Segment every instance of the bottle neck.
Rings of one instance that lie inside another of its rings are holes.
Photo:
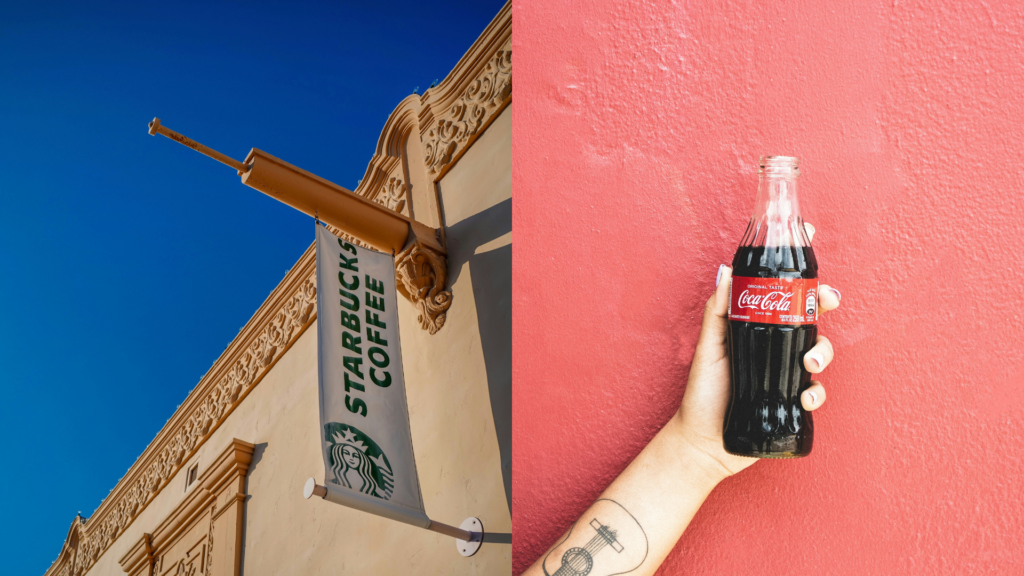
[[[797,179],[799,174],[796,170],[779,171],[766,168],[760,174],[757,197],[748,228],[741,242],[741,246],[769,246],[773,247],[786,246],[801,247],[810,245],[803,223],[799,208]]]

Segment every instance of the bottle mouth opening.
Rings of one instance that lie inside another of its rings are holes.
[[[790,156],[761,156],[759,163],[759,173],[767,174],[788,175],[799,175],[799,158]]]

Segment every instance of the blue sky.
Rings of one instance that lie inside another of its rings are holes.
[[[165,138],[148,136],[146,123],[156,115],[168,126],[239,160],[254,146],[351,189],[362,177],[386,118],[403,97],[446,76],[504,2],[336,2],[279,4],[198,2],[53,3],[0,1],[0,306],[0,440],[0,540],[3,574],[42,574],[56,557],[76,511],[89,516],[313,239],[312,219],[241,184],[234,171]]]

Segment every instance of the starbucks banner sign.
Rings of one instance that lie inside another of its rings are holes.
[[[326,500],[425,528],[431,523],[424,512],[411,438],[398,323],[395,265],[393,256],[351,244],[317,225],[317,280],[320,414],[320,435],[325,466]]]

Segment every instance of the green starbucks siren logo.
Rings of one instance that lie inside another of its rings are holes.
[[[337,423],[325,424],[325,439],[331,443],[329,450],[329,467],[335,478],[329,480],[339,485],[386,500],[390,499],[394,490],[394,477],[389,461],[378,445],[370,438],[353,426]]]

